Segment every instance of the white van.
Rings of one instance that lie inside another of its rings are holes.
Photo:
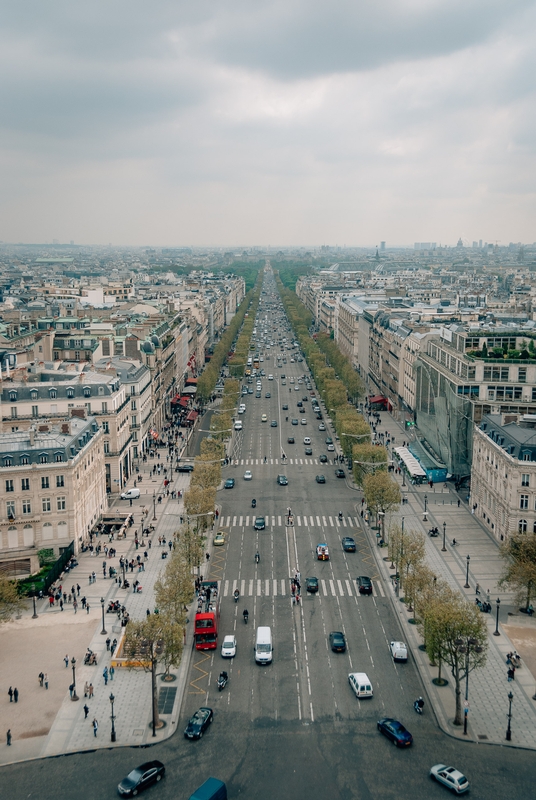
[[[270,627],[258,627],[257,630],[255,646],[255,661],[259,664],[267,664],[272,662],[272,636]]]
[[[350,685],[357,698],[368,697],[373,697],[373,690],[372,685],[366,673],[350,673],[348,677]]]
[[[130,500],[139,498],[141,494],[140,490],[137,488],[132,488],[121,494],[121,499],[124,500]]]

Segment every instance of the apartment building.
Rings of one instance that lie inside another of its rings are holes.
[[[0,465],[2,472],[0,480],[0,573],[9,576],[30,574],[39,571],[38,553],[42,549],[53,550],[56,557],[72,542],[77,553],[83,541],[88,541],[89,531],[107,508],[104,465],[103,432],[94,417],[83,418],[73,417],[67,421],[53,425],[43,424],[35,425],[24,431],[4,432],[0,438]]]

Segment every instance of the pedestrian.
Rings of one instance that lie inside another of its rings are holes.
[[[46,672],[44,675],[44,685],[46,690],[48,690],[48,683],[49,685],[48,679],[48,675]]]
[[[112,665],[109,670],[109,676],[111,681],[113,681],[115,673],[115,669],[113,665]]]
[[[90,683],[88,689],[88,697],[89,699],[93,698],[94,694],[94,688],[92,683]]]
[[[98,722],[96,718],[94,718],[92,723],[94,735],[95,738],[97,736],[98,726]]]
[[[15,704],[16,703],[18,703],[19,692],[17,688],[15,687],[13,691],[13,696]]]
[[[87,698],[88,696],[89,689],[89,685],[87,681],[86,681],[84,685],[84,697]]]
[[[510,682],[515,679],[515,669],[512,665],[507,671],[507,674],[508,682]]]
[[[13,690],[11,686],[10,686],[8,691],[9,699],[10,697],[10,702],[13,702]]]
[[[206,553],[206,562],[208,563],[210,559],[210,555],[207,551]]]
[[[475,591],[476,595],[480,595],[480,588],[479,583],[477,583],[475,589]]]
[[[71,683],[69,686],[70,697],[72,700],[74,688],[74,684]]]
[[[9,728],[6,735],[7,746],[11,746],[12,736],[11,731]]]
[[[41,671],[38,676],[40,687],[43,687],[44,675]]]
[[[90,611],[90,604],[88,603],[86,603],[86,609],[88,615]]]
[[[106,648],[108,652],[110,649],[110,647],[111,641],[109,637],[106,640]]]
[[[460,499],[458,497],[457,504],[458,508],[460,507],[460,503],[461,503]]]
[[[85,716],[84,719],[87,719],[89,711],[89,706],[88,708],[87,704],[84,704],[83,708]]]
[[[77,596],[81,596],[80,595],[81,588],[79,584],[77,582],[76,588],[77,592]]]
[[[94,571],[92,573],[92,580],[94,584],[96,581],[96,575]]]
[[[169,548],[170,552],[173,546],[173,544],[172,540],[169,540],[168,544]]]
[[[106,666],[103,671],[103,676],[105,683],[106,686],[108,682],[108,669]]]
[[[74,613],[76,614],[77,613],[78,603],[76,599],[74,599],[73,602]]]
[[[60,605],[60,610],[63,611],[63,599],[60,599],[59,603]]]

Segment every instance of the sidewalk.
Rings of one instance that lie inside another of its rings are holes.
[[[183,658],[172,682],[164,684],[158,678],[159,707],[166,698],[165,708],[159,712],[166,725],[152,736],[151,675],[141,670],[116,669],[114,679],[105,684],[102,670],[111,663],[111,655],[106,648],[106,639],[120,639],[121,628],[116,614],[105,614],[106,635],[102,634],[102,597],[106,608],[110,600],[121,600],[133,621],[145,618],[147,609],[154,611],[154,585],[166,563],[161,557],[163,549],[157,542],[162,535],[168,541],[179,526],[179,517],[183,512],[183,499],[171,499],[171,490],[186,490],[190,475],[183,473],[168,474],[170,495],[166,497],[163,485],[164,475],[152,475],[153,464],[166,465],[166,449],[160,448],[160,461],[156,455],[139,469],[143,479],[139,485],[142,495],[130,508],[127,502],[116,499],[112,507],[133,514],[134,523],[127,531],[127,538],[112,541],[117,553],[113,559],[82,552],[78,558],[79,564],[64,579],[64,588],[80,585],[78,611],[75,615],[72,605],[50,607],[47,598],[37,602],[38,619],[32,619],[32,605],[19,618],[3,625],[0,658],[2,721],[2,738],[9,727],[13,738],[11,747],[0,746],[0,764],[96,748],[111,747],[111,707],[109,696],[113,691],[116,738],[116,746],[147,745],[161,741],[174,733],[189,670],[193,641],[193,626],[188,626]],[[129,560],[143,554],[145,548],[149,554],[144,571],[129,573],[130,584],[138,578],[144,591],[135,595],[132,590],[120,589],[114,579],[102,577],[102,562],[115,567],[120,575],[119,559],[122,555]],[[134,530],[141,531],[142,505],[150,510],[144,524],[152,524],[155,528],[144,548],[135,549]],[[80,701],[74,703],[70,698],[68,688],[74,678],[70,659],[76,657],[76,691]],[[87,646],[98,655],[98,666],[84,666],[83,661]],[[7,692],[10,685],[19,689],[19,703],[10,703]],[[48,674],[49,689],[40,686],[37,675],[41,671]],[[84,685],[93,682],[94,698],[84,698]],[[155,505],[157,520],[153,520],[153,491],[164,499]],[[80,600],[85,595],[90,607],[89,615],[81,606]],[[93,735],[92,721],[95,717],[99,724],[97,738]],[[89,584],[88,577],[94,570],[97,582]],[[108,543],[107,537],[100,536],[94,542]],[[89,706],[88,717],[84,720],[84,706]],[[126,488],[133,487],[134,473]],[[64,658],[67,654],[70,666],[65,667]]]
[[[446,732],[461,738],[505,744],[509,690],[515,695],[512,705],[512,746],[536,748],[536,702],[532,698],[535,693],[536,683],[530,668],[536,673],[536,621],[519,614],[513,602],[513,594],[498,589],[497,583],[503,568],[497,544],[470,511],[465,501],[458,504],[458,494],[441,486],[407,486],[403,489],[409,502],[400,507],[394,518],[404,518],[405,530],[420,530],[426,534],[426,561],[434,573],[474,602],[476,583],[480,585],[481,597],[486,599],[488,591],[493,613],[484,615],[488,629],[489,647],[486,665],[469,675],[469,696],[468,737],[463,737],[463,729],[452,725],[455,709],[454,682],[447,666],[442,668],[442,676],[450,681],[447,687],[438,687],[431,682],[438,674],[437,667],[431,667],[426,653],[419,649],[422,640],[415,626],[407,622],[411,615],[404,604],[396,598],[392,582],[388,580],[394,604],[441,726]],[[395,447],[400,445],[404,437],[403,428],[384,411],[379,430],[396,435]],[[522,667],[516,670],[514,682],[507,682],[506,654],[516,648],[522,657]],[[388,579],[395,572],[389,568],[391,562],[382,558],[384,551],[374,546],[376,560],[381,571]],[[493,636],[496,626],[496,598],[500,598],[500,636]],[[427,531],[435,525],[439,528],[440,537],[430,538]],[[446,552],[442,552],[443,538],[443,522],[446,522]],[[468,554],[469,558],[469,588],[465,589]],[[423,519],[425,493],[427,497],[427,522]],[[454,549],[450,543],[454,537],[459,543]],[[365,526],[375,540],[375,535]],[[401,476],[395,476],[400,484]]]

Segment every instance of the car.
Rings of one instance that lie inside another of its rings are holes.
[[[289,410],[288,409],[288,404],[283,404],[282,406],[282,410],[285,411]]]
[[[176,466],[175,470],[178,472],[185,473],[189,473],[194,471],[194,465],[190,463],[186,463],[182,464],[180,463]],[[235,426],[236,428],[236,424],[235,422]]]
[[[309,437],[304,437],[303,443],[305,444],[303,445],[311,445],[311,438]]]
[[[141,492],[139,488],[132,488],[121,494],[121,499],[124,500],[128,499],[129,500],[140,498]]]
[[[302,418],[301,420],[301,424],[303,425],[307,425],[307,420],[306,418]]]
[[[366,673],[350,673],[348,676],[350,686],[358,699],[366,697],[373,697],[373,688],[371,682]]]
[[[288,484],[288,480],[286,476],[284,475],[278,475],[277,480],[278,485],[283,486],[289,485]]]
[[[328,444],[327,446],[327,450],[331,452],[335,451],[335,446],[332,444]]]
[[[377,723],[377,727],[380,732],[394,743],[397,747],[406,747],[412,744],[413,738],[410,732],[397,720],[390,718],[382,718]]]
[[[329,549],[327,543],[319,543],[316,548],[316,552],[317,560],[325,561],[329,560]]]
[[[337,652],[346,652],[346,642],[345,637],[343,633],[339,631],[332,631],[329,635],[329,641],[332,651]]]
[[[309,447],[305,447],[305,454],[306,456],[310,456],[314,453],[313,452],[312,448],[308,446]]]
[[[325,443],[328,444],[326,445],[333,444],[333,439],[331,437],[327,436],[325,439]]]
[[[213,712],[211,708],[205,707],[201,707],[189,720],[184,732],[185,738],[194,739],[200,739],[205,731],[212,722],[213,720]]]
[[[261,399],[262,395],[262,393],[261,392],[257,392],[255,395],[256,399]]]
[[[316,412],[315,415],[317,420],[322,420],[323,418],[322,414],[320,412]]]
[[[297,403],[297,407],[299,408],[303,408],[303,403],[302,401],[298,401]]]
[[[297,384],[294,388],[295,391],[299,391],[300,388]]]
[[[235,479],[231,478],[230,478],[225,481],[224,486],[225,489],[230,489],[234,488],[235,484]]]
[[[338,478],[345,478],[345,471],[342,469],[339,468],[335,470],[335,476]]]
[[[221,648],[221,656],[225,658],[233,658],[236,654],[237,646],[236,639],[234,635],[226,635],[222,643]]]
[[[392,657],[395,662],[406,662],[408,657],[408,653],[406,643],[399,641],[391,641],[389,645],[390,652]]]
[[[263,414],[261,418],[261,422],[267,422],[267,415],[265,414]]]
[[[366,576],[360,576],[356,578],[357,586],[360,594],[367,594],[371,595],[373,590],[372,587],[372,582],[370,578]]]
[[[246,481],[252,480],[252,474],[251,470],[246,470],[246,472],[244,474],[244,480],[248,480]]]
[[[287,439],[287,443],[292,444],[296,443],[295,442],[295,438],[293,436],[289,436]]]
[[[272,420],[270,424],[271,427],[277,427],[278,425],[278,424],[276,420]]]
[[[319,457],[319,462],[322,463],[327,463],[328,461],[328,459],[326,455],[324,454],[320,454]]]
[[[224,534],[220,530],[215,536],[213,540],[213,545],[216,546],[223,546],[225,543],[225,538]]]
[[[308,398],[307,396],[303,396],[302,399],[303,402],[308,402]]]
[[[466,777],[459,771],[453,767],[440,764],[436,764],[430,770],[430,776],[432,779],[442,783],[454,792],[454,793],[459,794],[466,792],[469,788],[469,783]]]
[[[310,593],[317,593],[319,588],[319,583],[317,577],[309,577],[305,579],[305,583],[306,591]]]
[[[316,476],[316,482],[319,484],[325,484],[326,482],[325,476],[321,474],[317,475]]]
[[[234,424],[234,429],[235,431],[239,431],[243,429],[243,424],[241,420],[237,420]]]
[[[270,392],[266,392],[265,394],[265,398],[267,399],[271,398],[271,394]]]
[[[293,418],[291,421],[291,424],[295,426],[296,426],[300,423],[298,423],[298,419]]]
[[[252,388],[248,388],[248,394],[253,394],[253,390]]]
[[[124,797],[130,797],[135,796],[150,785],[160,781],[165,775],[165,766],[161,761],[154,760],[142,764],[138,767],[134,769],[119,783],[117,788],[120,795]]]
[[[325,424],[322,422],[321,422],[318,427],[318,430],[323,432],[324,431],[326,430]]]
[[[273,381],[273,379],[274,379],[272,374],[270,374],[269,373],[268,378],[269,381]]]
[[[351,537],[342,537],[342,547],[345,552],[356,552],[356,547],[355,540]]]
[[[264,530],[266,526],[265,519],[264,517],[260,516],[259,516],[255,518],[254,526],[254,530]]]

